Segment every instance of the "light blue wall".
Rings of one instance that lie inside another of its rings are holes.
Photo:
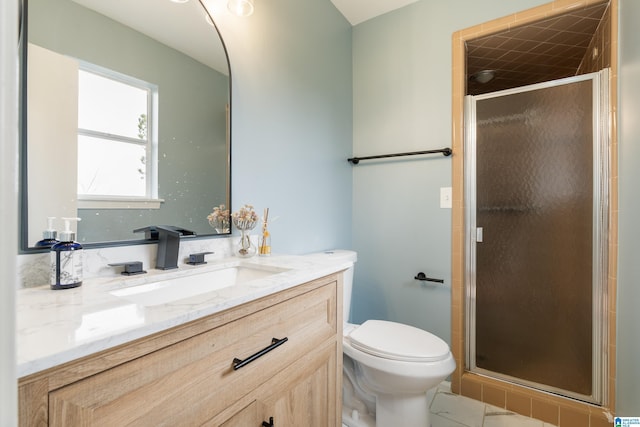
[[[451,187],[451,159],[437,154],[426,157],[414,157],[403,160],[361,163],[353,171],[353,242],[359,256],[356,272],[352,321],[359,322],[371,318],[380,318],[403,322],[426,329],[450,342],[451,229],[451,210],[439,208],[440,187]],[[483,22],[545,3],[539,0],[500,1],[494,0],[479,2],[473,0],[435,1],[424,0],[356,26],[353,31],[354,141],[354,156],[434,149],[451,146],[451,37],[454,32]],[[432,277],[445,279],[444,285],[423,285],[412,278],[421,271]]]
[[[451,185],[451,160],[437,156],[417,160],[387,161],[353,167],[353,247],[359,254],[354,289],[353,321],[360,322],[370,317],[400,321],[430,330],[446,340],[450,341],[451,211],[439,208],[439,187]],[[354,155],[363,155],[432,149],[451,145],[451,35],[455,31],[545,3],[538,0],[422,1],[356,26],[353,31]],[[640,302],[640,265],[637,261],[640,254],[640,205],[637,188],[640,176],[640,130],[638,123],[640,112],[640,39],[635,29],[640,18],[640,3],[636,0],[621,0],[621,40],[620,186],[617,375],[617,415],[636,416],[640,413],[640,338],[637,326],[640,322],[640,311],[636,307]],[[420,270],[428,275],[445,279],[445,286],[420,286],[412,278]]]
[[[252,203],[261,215],[263,207],[270,207],[270,218],[276,218],[271,227],[273,252],[298,254],[338,247],[351,248],[351,168],[346,160],[350,156],[352,139],[351,26],[329,1],[305,0],[270,0],[266,2],[256,2],[256,11],[252,16],[243,19],[231,17],[216,19],[228,48],[231,64],[233,99],[232,202],[234,211],[245,203]]]
[[[620,0],[620,25],[619,120],[619,242],[617,308],[618,321],[617,330],[617,392],[616,396],[617,408],[616,414],[620,416],[640,416],[640,333],[638,329],[640,322],[640,228],[638,220],[640,216],[640,193],[638,189],[640,177],[640,37],[636,28],[640,19],[640,3],[636,0]]]

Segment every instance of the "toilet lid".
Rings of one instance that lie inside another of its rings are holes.
[[[367,320],[349,335],[350,343],[354,348],[372,355],[393,360],[423,362],[431,362],[441,360],[447,357],[449,353],[449,347],[442,339],[424,330],[407,325],[388,321],[376,320]]]

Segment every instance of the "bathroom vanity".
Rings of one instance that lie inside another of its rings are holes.
[[[27,335],[39,334],[19,319],[26,314],[18,310],[19,390],[19,426],[135,425],[282,426],[338,426],[341,418],[342,324],[342,265],[314,264],[297,257],[272,257],[267,264],[293,267],[272,275],[188,298],[145,307],[143,301],[113,302],[114,289],[124,289],[121,279],[86,286],[85,295],[60,294],[42,289],[19,291],[19,303],[46,310],[73,309],[72,304],[102,305],[117,304],[108,309],[117,314],[119,308],[133,306],[144,318],[137,325],[123,327],[121,331],[106,332],[95,326],[95,337],[86,339],[81,319],[66,331],[75,334],[67,349],[42,350],[38,360],[36,346]],[[36,301],[47,296],[56,301],[54,309]],[[66,320],[51,323],[49,328],[65,328]],[[51,333],[60,338],[60,330]],[[105,295],[100,304],[98,294]],[[154,278],[144,278],[152,284]]]

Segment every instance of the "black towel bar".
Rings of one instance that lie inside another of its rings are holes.
[[[451,148],[444,148],[442,149],[420,151],[400,153],[379,155],[369,156],[363,157],[359,157],[347,158],[348,161],[355,165],[358,164],[361,160],[365,160],[385,158],[396,157],[429,154],[441,153],[445,156],[449,156],[453,154]]]

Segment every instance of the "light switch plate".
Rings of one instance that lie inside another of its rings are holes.
[[[452,207],[452,187],[441,187],[440,190],[440,208],[446,208],[451,209]]]

